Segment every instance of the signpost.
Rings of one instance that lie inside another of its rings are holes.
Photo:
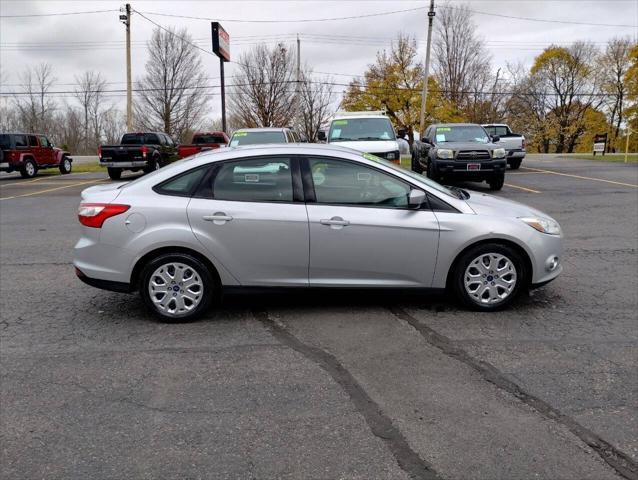
[[[219,22],[211,22],[212,38],[212,44],[213,52],[220,58],[220,74],[221,96],[222,122],[222,131],[227,132],[226,123],[225,94],[224,62],[230,62],[230,39],[228,33],[224,30]]]
[[[596,134],[594,138],[593,149],[593,154],[595,157],[596,153],[600,153],[604,156],[606,149],[607,137],[607,133],[603,133],[605,134]]]

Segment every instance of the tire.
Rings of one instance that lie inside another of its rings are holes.
[[[64,156],[59,166],[59,170],[61,174],[70,174],[72,170],[72,163],[70,159],[66,156]]]
[[[437,172],[436,173],[436,169],[431,161],[428,161],[427,168],[426,176],[437,183],[439,180],[439,176]]]
[[[514,159],[509,162],[508,162],[510,167],[512,170],[516,170],[519,169],[522,163],[522,159]]]
[[[143,168],[144,173],[150,173],[161,168],[161,165],[159,159],[154,157],[149,162],[147,166]]]
[[[526,286],[527,273],[525,269],[525,263],[519,253],[509,246],[497,243],[489,243],[479,245],[468,250],[456,261],[450,282],[455,295],[465,306],[478,311],[496,311],[507,307]]]
[[[36,162],[30,158],[25,161],[23,165],[20,169],[20,173],[23,178],[32,178],[36,176],[38,169]]]
[[[488,185],[489,183],[490,190],[496,191],[501,190],[504,184],[505,179],[505,175],[501,173],[501,175],[496,176],[488,180]]]
[[[172,323],[188,322],[196,319],[206,312],[209,308],[213,299],[218,296],[219,288],[217,281],[207,266],[198,259],[191,255],[182,253],[163,254],[149,262],[142,270],[139,288],[140,294],[147,308],[162,321]],[[192,285],[187,290],[181,283],[192,279]],[[169,292],[169,287],[174,290]]]
[[[119,180],[121,177],[122,173],[122,169],[109,167],[107,169],[109,177],[113,180]]]
[[[412,157],[412,170],[418,174],[422,174],[424,170],[418,158],[419,154],[419,152],[414,152],[413,156]]]

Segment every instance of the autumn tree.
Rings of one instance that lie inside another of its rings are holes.
[[[634,45],[631,49],[629,55],[630,61],[630,65],[625,75],[624,79],[627,90],[627,97],[628,105],[625,111],[625,115],[627,126],[631,131],[634,140],[630,147],[634,151],[638,150],[637,134],[638,132],[638,45]],[[629,131],[624,134],[627,135]]]
[[[136,123],[143,129],[162,131],[176,138],[181,138],[184,133],[201,122],[207,102],[206,89],[206,78],[199,53],[186,29],[179,30],[155,28],[151,39],[147,44],[149,56],[145,69],[145,75],[138,80],[137,98],[134,103]]]
[[[291,125],[295,117],[296,93],[295,64],[291,51],[281,44],[271,48],[261,43],[248,52],[240,56],[238,70],[234,77],[234,85],[230,88],[229,103],[229,117],[233,119],[233,123],[244,128],[267,127],[282,127]]]

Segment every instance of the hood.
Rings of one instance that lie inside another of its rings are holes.
[[[331,142],[333,145],[347,147],[365,153],[382,153],[396,151],[400,150],[397,140],[380,140],[378,141],[347,141]]]
[[[119,182],[117,183],[112,183],[101,185],[96,185],[83,190],[81,194],[81,202],[102,203],[108,203],[113,201],[121,192],[120,188],[128,182]]]
[[[552,218],[546,214],[529,206],[517,202],[474,191],[470,191],[470,198],[465,200],[475,213],[482,215],[500,216],[509,217],[515,217],[538,216],[546,218]]]
[[[484,150],[492,150],[499,147],[493,143],[489,143],[485,144],[474,142],[442,142],[436,144],[436,148],[447,149],[451,149],[455,151],[462,150],[477,150],[475,151]]]

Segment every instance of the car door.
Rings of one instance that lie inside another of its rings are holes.
[[[308,286],[308,258],[309,242],[308,219],[303,200],[299,175],[293,176],[293,170],[298,172],[298,161],[288,156],[268,156],[221,162],[206,180],[197,195],[191,199],[188,208],[188,217],[194,233],[198,239],[224,267],[234,275],[242,285],[255,286]]]
[[[55,153],[53,147],[53,146],[46,136],[40,135],[38,138],[40,146],[41,164],[48,164],[48,165],[56,163]]]
[[[439,237],[439,224],[433,212],[426,208],[408,208],[408,196],[411,186],[403,180],[374,167],[354,161],[330,158],[308,157],[304,166],[306,184],[312,183],[314,196],[307,204],[310,232],[310,256],[309,279],[311,286],[387,286],[430,287],[435,268]]]

